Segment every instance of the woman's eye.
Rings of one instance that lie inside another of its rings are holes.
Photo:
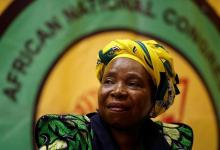
[[[103,84],[113,84],[114,83],[112,79],[105,79],[103,82]]]
[[[129,81],[128,86],[135,87],[141,87],[141,84],[139,82],[133,81],[131,82],[130,83]]]

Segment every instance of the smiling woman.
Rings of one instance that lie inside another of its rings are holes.
[[[37,146],[42,149],[70,149],[79,150],[77,149],[88,150],[92,149],[99,150],[114,150],[118,149],[123,150],[139,150],[143,149],[152,150],[186,149],[187,150],[192,148],[193,140],[193,134],[192,130],[189,126],[180,123],[176,124],[168,124],[160,122],[155,122],[150,119],[159,115],[167,110],[173,103],[175,97],[179,92],[177,85],[178,83],[178,77],[174,70],[172,58],[163,46],[154,41],[114,40],[108,44],[101,50],[99,51],[96,69],[96,73],[100,83],[100,87],[98,93],[98,111],[85,115],[46,115],[40,118],[36,126],[35,135]]]
[[[131,59],[121,57],[123,58],[118,58],[114,60],[106,67],[98,94],[99,106],[99,113],[108,124],[116,128],[123,128],[121,129],[131,128],[146,116],[147,116],[151,109],[153,104],[152,97],[152,86],[153,88],[152,80],[147,72],[142,65]]]

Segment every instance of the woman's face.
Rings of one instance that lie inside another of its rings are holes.
[[[150,76],[141,64],[131,59],[127,58],[117,58],[111,62],[106,66],[102,79],[98,94],[98,100],[99,112],[101,116],[107,123],[113,127],[120,128],[127,128],[131,127],[135,125],[146,116],[147,116],[152,106],[152,81]]]

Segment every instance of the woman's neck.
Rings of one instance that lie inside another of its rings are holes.
[[[139,127],[134,128],[136,129],[132,128],[134,129],[121,130],[117,128],[111,128],[111,131],[112,135],[116,142],[119,146],[120,150],[136,150],[140,149],[140,132]]]

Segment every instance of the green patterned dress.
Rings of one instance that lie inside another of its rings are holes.
[[[94,132],[91,127],[91,122],[89,117],[85,115],[45,115],[38,120],[35,130],[35,135],[36,143],[39,149],[42,150],[50,149],[51,150],[92,150],[94,145],[92,144],[94,136]],[[192,129],[188,126],[184,124],[171,124],[159,122],[154,122],[154,124],[160,127],[160,132],[168,144],[171,150],[188,150],[192,149],[193,139],[193,134]]]

